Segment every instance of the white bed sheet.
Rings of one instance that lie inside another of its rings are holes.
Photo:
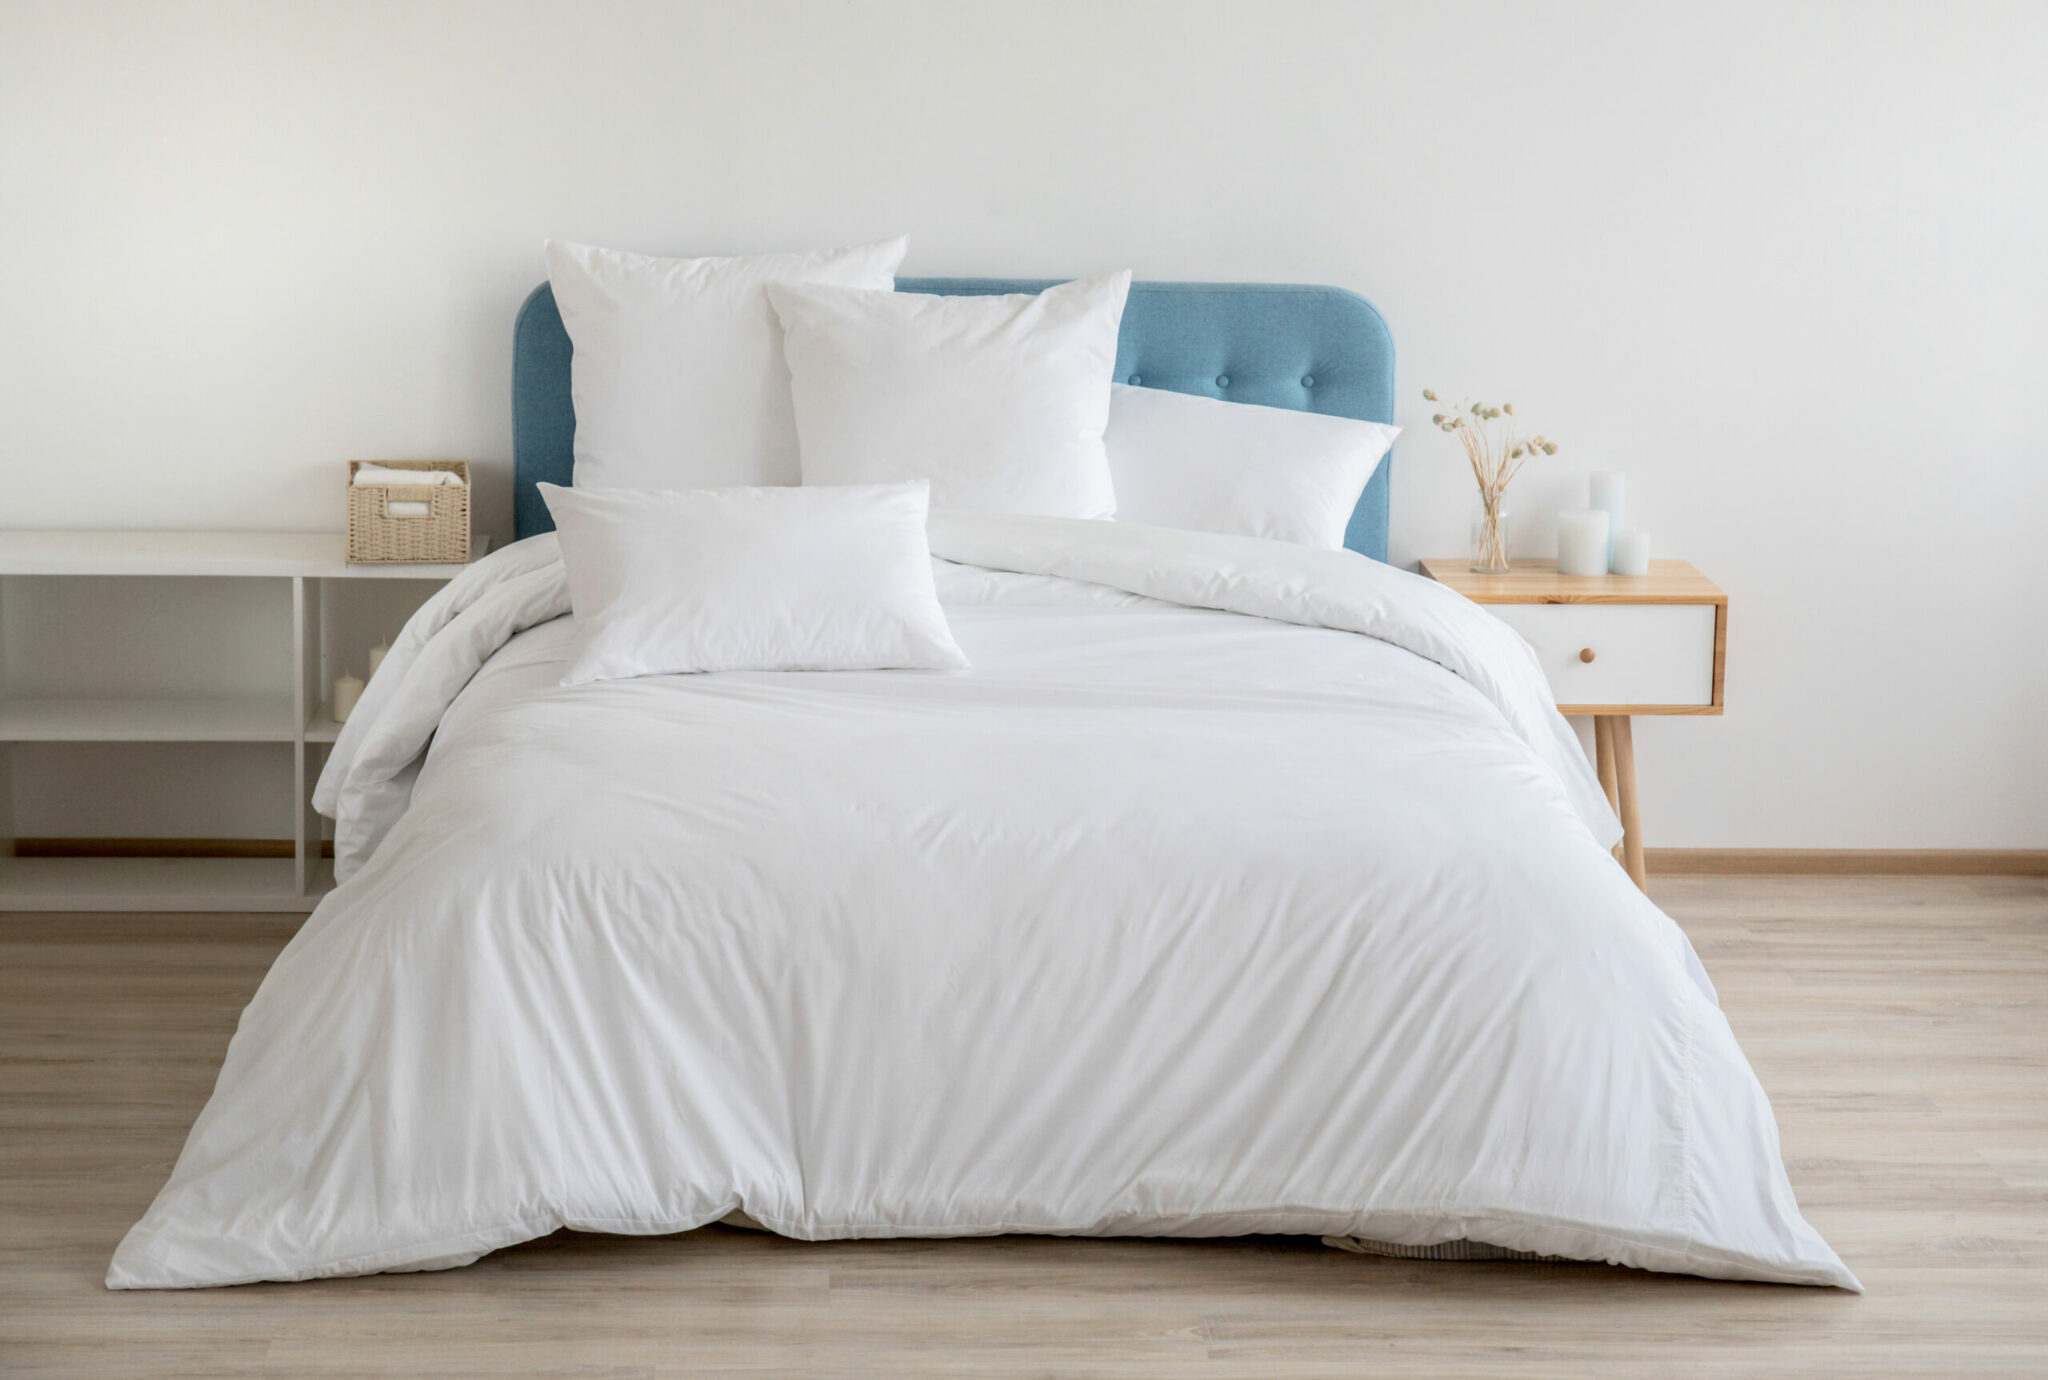
[[[1448,591],[1348,554],[1099,523],[957,517],[933,523],[941,591],[970,672],[741,673],[558,687],[567,628],[548,542],[521,543],[460,577],[406,632],[338,745],[321,800],[340,812],[349,876],[285,950],[241,1020],[218,1085],[163,1192],[116,1252],[111,1287],[175,1287],[453,1266],[563,1226],[627,1233],[680,1232],[738,1211],[795,1238],[1031,1232],[1184,1235],[1294,1231],[1419,1245],[1454,1240],[1706,1275],[1857,1287],[1793,1202],[1770,1110],[1683,935],[1612,862],[1613,821],[1524,644]]]

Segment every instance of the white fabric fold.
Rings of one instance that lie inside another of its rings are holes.
[[[928,526],[934,556],[966,565],[1108,586],[1170,603],[1354,633],[1391,643],[1443,666],[1481,692],[1554,777],[1575,811],[1602,847],[1612,847],[1623,832],[1571,728],[1558,713],[1534,653],[1514,630],[1444,586],[1347,551],[1324,551],[1266,539],[1181,531],[1102,521],[993,514],[933,513]],[[342,731],[313,796],[316,809],[336,820],[336,880],[352,875],[405,810],[416,768],[442,716],[476,671],[515,634],[570,611],[567,583],[553,533],[503,547],[464,571],[409,622]]]
[[[1119,522],[935,511],[928,522],[933,554],[959,563],[1101,584],[1178,604],[1356,633],[1386,641],[1443,666],[1480,691],[1500,710],[1509,727],[1556,773],[1578,813],[1604,847],[1613,847],[1623,832],[1574,733],[1560,714],[1532,647],[1515,631],[1448,587],[1347,550],[1325,550],[1261,538],[1184,531]]]
[[[406,808],[420,761],[444,713],[486,660],[518,632],[570,612],[569,592],[556,537],[551,533],[509,544],[465,568],[415,613],[398,636],[341,730],[318,779],[313,797],[314,808],[335,821],[336,882],[345,881],[365,861]]]
[[[425,470],[403,469],[369,463],[359,463],[353,472],[352,481],[353,486],[463,487],[465,482],[459,472],[451,470]]]

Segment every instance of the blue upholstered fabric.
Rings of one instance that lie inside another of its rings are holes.
[[[1374,306],[1350,291],[1319,286],[1134,282],[1124,315],[1115,377],[1118,381],[1232,400],[1392,423],[1394,413],[1394,349],[1389,328]],[[571,347],[550,289],[545,283],[523,305],[515,330],[514,380],[515,528],[519,538],[553,529],[536,484],[572,482],[574,418],[570,389]],[[1384,460],[1361,498],[1346,534],[1346,546],[1379,560],[1386,559],[1391,467]],[[1035,292],[1057,280],[908,278],[897,281],[899,291],[959,295]]]

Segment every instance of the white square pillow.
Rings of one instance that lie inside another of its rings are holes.
[[[1345,531],[1364,488],[1400,431],[1398,427],[1321,414],[1220,400],[1166,390],[1114,384],[1106,445],[1121,521],[1181,529],[1264,537],[1333,550],[1343,546]]]
[[[539,487],[556,522],[576,625],[563,686],[640,675],[735,670],[957,669],[968,664],[952,638],[936,594],[926,531],[928,493],[922,484],[825,488],[756,487],[715,490],[579,490],[544,484]]]
[[[762,287],[771,281],[813,282],[887,290],[906,251],[906,238],[852,248],[731,258],[665,259],[557,241],[547,243],[550,284],[573,348],[571,382],[576,419],[573,483],[578,487],[702,488],[798,483],[798,450],[779,326]]]
[[[1131,274],[1125,272],[1056,286],[1034,295],[944,296],[867,291],[777,283],[767,291],[783,323],[806,486],[927,479],[933,507],[1086,518],[1112,517],[1117,504],[1103,445],[1120,322]]]

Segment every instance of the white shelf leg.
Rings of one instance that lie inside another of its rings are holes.
[[[311,769],[312,747],[306,740],[306,725],[319,702],[320,632],[319,580],[313,578],[293,576],[293,628],[294,704],[299,724],[294,740],[294,882],[298,895],[310,895],[318,872],[321,830],[310,801],[314,780]]]

